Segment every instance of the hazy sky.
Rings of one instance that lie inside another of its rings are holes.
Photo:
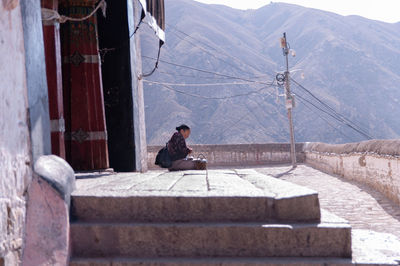
[[[280,0],[271,2],[285,2],[329,11],[343,15],[359,15],[370,19],[379,20],[392,23],[400,21],[400,0],[323,0]],[[197,0],[195,1],[206,3],[221,4],[240,9],[255,9],[268,4],[272,1],[264,0]]]

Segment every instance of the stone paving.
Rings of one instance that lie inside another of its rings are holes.
[[[304,165],[300,165],[295,170],[291,170],[291,166],[277,167],[255,168],[258,172],[310,188],[318,192],[321,208],[325,209],[349,221],[352,226],[354,232],[353,237],[353,242],[365,242],[362,244],[372,247],[368,252],[373,253],[372,249],[376,247],[380,248],[386,252],[387,256],[395,257],[400,260],[400,207],[392,202],[379,192],[372,189],[365,185],[338,177],[323,173],[308,166]],[[356,253],[361,251],[355,251]]]
[[[182,172],[168,173],[164,171],[151,171],[145,174],[135,173],[116,174],[110,173],[93,173],[88,175],[84,174],[78,175],[77,190],[73,193],[80,194],[95,195],[99,193],[106,195],[135,195],[142,194],[147,195],[176,194],[183,195],[187,193],[208,196],[212,196],[216,193],[220,195],[240,195],[244,194],[256,196],[279,193],[287,193],[285,188],[279,185],[272,191],[268,190],[269,185],[264,187],[261,191],[240,180],[241,173],[255,170],[262,174],[275,177],[277,183],[281,179],[313,190],[318,192],[321,208],[329,211],[349,221],[354,230],[352,231],[353,251],[353,259],[363,263],[373,262],[376,258],[387,259],[389,264],[400,260],[400,207],[391,202],[380,193],[364,185],[353,182],[334,176],[326,174],[305,165],[300,165],[292,171],[290,166],[252,167],[234,167],[233,170],[224,168],[217,170],[210,170],[211,175],[207,178],[206,171],[192,172]],[[256,187],[259,185],[251,181]],[[233,182],[235,178],[239,182]],[[305,190],[303,193],[308,194]]]
[[[300,185],[310,188],[318,192],[321,208],[325,209],[349,221],[353,229],[364,229],[393,234],[400,238],[400,206],[396,205],[380,193],[372,189],[365,185],[323,173],[310,167],[303,165],[299,165],[294,171],[290,171],[291,167],[279,167],[263,168],[255,169],[261,173],[269,175]]]

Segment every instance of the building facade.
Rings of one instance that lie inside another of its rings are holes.
[[[147,171],[143,94],[140,78],[141,69],[139,57],[140,49],[137,36],[133,32],[141,19],[158,22],[152,12],[156,11],[163,20],[163,1],[142,1],[132,0],[108,1],[106,9],[105,1],[85,0],[50,0],[34,1],[2,0],[0,4],[0,142],[0,265],[19,265],[23,254],[26,218],[26,210],[30,197],[28,189],[35,175],[33,165],[42,155],[55,154],[64,159],[76,170],[97,170],[111,167],[118,171]],[[154,24],[157,34],[162,36],[164,24]],[[107,56],[101,53],[108,50]]]

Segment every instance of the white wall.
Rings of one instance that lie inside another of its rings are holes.
[[[26,200],[25,195],[27,187],[31,180],[31,166],[28,121],[28,111],[23,34],[19,2],[14,0],[0,2],[0,124],[0,263],[3,259],[4,265],[18,265],[22,249],[22,241],[25,222],[25,212]]]
[[[346,179],[353,180],[366,184],[382,193],[391,200],[400,205],[400,159],[399,152],[400,140],[375,140],[371,141],[342,145],[330,145],[318,143],[310,143],[306,145],[304,149],[306,158],[305,163],[317,169],[331,174],[335,174],[341,176]]]

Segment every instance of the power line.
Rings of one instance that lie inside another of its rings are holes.
[[[193,97],[205,99],[210,100],[218,100],[229,99],[239,97],[248,96],[252,94],[261,94],[260,92],[263,90],[270,88],[268,87],[263,87],[259,89],[245,93],[241,94],[232,95],[228,96],[214,97],[210,97],[197,94],[190,93],[180,90],[175,89],[168,85],[163,84],[159,84],[163,87],[169,90],[174,91],[181,94]]]
[[[160,73],[176,77],[187,77],[194,78],[198,79],[199,78],[206,79],[210,79],[223,80],[230,79],[232,78],[222,77],[215,77],[214,75],[212,76],[208,76],[190,75],[180,74],[165,71],[159,70],[158,73]]]
[[[213,138],[217,136],[218,135],[222,135],[228,131],[229,130],[237,126],[241,120],[242,121],[245,118],[252,114],[255,119],[256,119],[258,123],[263,129],[265,128],[261,123],[258,118],[253,114],[256,112],[252,112],[251,108],[247,105],[246,106],[246,107],[249,112],[247,112],[237,120],[225,128],[221,130],[214,132],[214,134],[210,135],[209,138]],[[271,93],[267,93],[267,97],[269,97],[273,94]]]
[[[222,48],[218,47],[218,49],[196,38],[184,32],[176,27],[169,24],[168,25],[167,23],[168,27],[172,28],[176,31],[204,45],[218,52],[220,52],[222,51],[225,55],[234,59],[256,70],[259,72],[263,72],[258,69],[258,67],[256,67],[245,62],[241,59],[235,56],[228,53]],[[252,51],[254,55],[255,55],[259,58],[262,58],[261,54],[257,51],[250,49],[250,47],[246,48],[248,51]],[[275,74],[270,74],[273,76],[275,76]]]
[[[161,59],[158,61],[171,65],[188,69],[204,73],[212,74],[218,76],[245,81],[269,86],[273,86],[273,82],[269,83],[259,81],[255,81],[250,79],[238,77],[236,77],[220,73],[206,70],[193,67],[179,64],[170,62]],[[157,59],[152,57],[146,56],[142,56],[145,58],[156,60]]]
[[[308,106],[306,102],[299,98],[299,101],[303,103],[306,108],[310,110],[313,114],[316,114],[319,118],[323,120],[331,127],[337,131],[342,135],[348,139],[352,141],[354,141],[353,138],[352,138],[344,133],[328,121],[328,120],[318,113],[312,112],[312,111],[311,107]]]
[[[225,63],[230,66],[235,68],[244,73],[253,74],[240,68],[236,65],[233,64],[228,61],[217,56],[209,51],[210,50],[205,49],[202,47],[180,36],[174,32],[171,32],[180,39],[189,43],[203,51],[215,58]],[[189,37],[194,39],[198,42],[201,42],[199,41],[193,37],[192,37],[187,34],[180,31],[175,28],[175,30],[180,32]]]
[[[207,76],[191,75],[179,74],[166,71],[159,70],[156,72],[168,75],[171,75],[175,77],[177,76],[180,77],[189,77],[193,78],[214,79],[218,79],[222,80],[229,79],[233,79],[230,77],[223,77]],[[262,75],[249,77],[249,79],[255,79],[264,78],[268,75],[266,74],[264,75]]]
[[[224,83],[196,83],[198,84],[190,83],[169,83],[156,81],[144,80],[142,81],[147,83],[154,84],[165,85],[172,86],[191,87],[198,87],[217,86],[236,85],[244,85],[253,84],[253,82],[242,82]]]
[[[292,81],[300,88],[307,92],[313,98],[316,100],[326,108],[330,110],[340,119],[353,125],[353,126],[358,128],[359,130],[364,132],[365,134],[365,130],[363,128],[356,124],[352,121],[336,111],[335,109],[326,103],[324,102],[316,96],[309,90],[295,80],[291,78]]]
[[[346,122],[341,119],[340,119],[336,116],[325,110],[319,107],[307,99],[298,94],[296,94],[296,96],[304,101],[308,102],[310,104],[315,108],[325,113],[333,118],[339,122],[342,123],[350,128],[354,130],[368,139],[372,139],[373,138],[366,133],[356,128],[350,124]]]
[[[257,68],[248,64],[244,62],[240,59],[235,56],[228,54],[230,53],[225,53],[225,50],[221,48],[218,49],[196,38],[180,30],[174,26],[168,24],[168,26],[174,29],[175,31],[180,33],[196,41],[197,42],[201,43],[209,48],[218,52],[217,50],[221,50],[219,52],[223,51],[223,53],[227,56],[245,64],[256,70],[260,72]],[[192,44],[198,47],[200,47],[194,44]],[[177,34],[174,35],[178,36]],[[243,71],[242,69],[241,71]]]

